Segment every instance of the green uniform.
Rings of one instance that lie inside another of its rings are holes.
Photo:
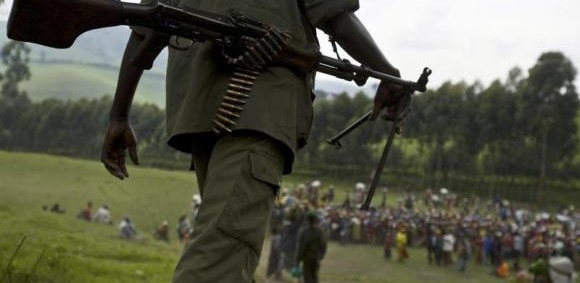
[[[167,72],[167,126],[170,137],[169,144],[180,151],[191,152],[191,133],[211,132],[218,107],[227,89],[227,83],[231,75],[221,64],[211,43],[197,44],[185,50],[169,49],[169,60]],[[302,76],[285,67],[270,67],[260,74],[235,129],[244,129],[262,132],[284,144],[289,157],[285,165],[285,172],[290,173],[295,151],[306,143],[312,122],[312,98],[313,76]],[[315,43],[312,27],[321,26],[330,18],[342,12],[357,10],[359,0],[302,0],[307,16],[303,18],[298,0],[181,0],[182,5],[217,13],[226,13],[232,9],[238,10],[248,17],[271,24],[291,32],[294,44],[301,46]]]
[[[248,101],[233,133],[219,137],[211,133],[214,118],[231,75],[221,63],[212,43],[197,43],[185,50],[170,49],[167,76],[167,126],[170,138],[168,144],[181,151],[191,153],[202,199],[191,240],[175,270],[173,283],[195,283],[236,283],[251,282],[260,256],[267,222],[282,175],[290,172],[295,151],[304,145],[309,134],[312,118],[312,98],[313,74],[304,76],[284,67],[269,67],[262,71],[253,87]],[[312,28],[322,26],[329,19],[345,11],[355,11],[358,7],[358,0],[304,0],[303,10],[307,13],[303,18],[298,0],[181,0],[182,5],[218,13],[223,13],[235,9],[256,20],[275,25],[292,33],[294,44],[316,43]]]

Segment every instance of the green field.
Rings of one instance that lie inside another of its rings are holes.
[[[192,173],[164,171],[152,169],[130,167],[130,179],[121,182],[110,177],[98,162],[94,162],[42,155],[4,152],[0,151],[0,217],[2,225],[0,232],[0,281],[7,282],[52,282],[56,283],[79,282],[169,282],[172,271],[181,249],[174,236],[174,229],[178,215],[189,212],[190,197],[194,190]],[[488,270],[474,267],[466,275],[458,274],[453,268],[439,268],[430,266],[426,263],[424,249],[412,250],[410,261],[404,264],[383,261],[381,247],[359,246],[342,246],[331,244],[327,257],[323,263],[321,272],[322,282],[502,282],[488,275]],[[125,215],[132,217],[139,232],[140,241],[129,242],[118,239],[116,227],[84,222],[76,219],[75,216],[86,200],[92,200],[97,206],[103,203],[110,204],[115,223]],[[168,244],[156,242],[151,236],[152,229],[164,219],[170,220],[172,243]],[[41,205],[49,205],[58,201],[67,211],[64,216],[42,211]],[[257,275],[258,282],[263,282],[268,243],[267,241]],[[12,264],[8,266],[11,256],[24,236],[25,241]],[[290,177],[284,182],[287,186],[302,180],[297,177]]]
[[[78,64],[59,63],[43,64],[33,63],[30,67],[32,76],[30,80],[22,83],[22,89],[27,91],[30,98],[35,101],[38,101],[49,98],[56,98],[66,100],[73,100],[83,98],[96,98],[106,95],[110,95],[114,94],[118,72],[118,70],[112,68]],[[136,101],[143,103],[153,103],[161,107],[165,106],[165,82],[163,74],[151,71],[153,72],[146,72],[141,81],[137,90]]]

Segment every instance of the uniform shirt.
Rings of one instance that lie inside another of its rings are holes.
[[[212,131],[214,118],[227,88],[227,83],[231,75],[220,62],[215,46],[209,43],[196,43],[184,51],[169,47],[166,92],[167,129],[169,136],[169,145],[183,152],[191,153],[191,142],[192,134]],[[250,94],[250,98],[234,130],[252,130],[261,132],[283,143],[287,147],[288,158],[283,172],[290,173],[295,151],[305,145],[312,124],[312,102],[313,74],[301,75],[285,67],[273,66],[265,69],[259,76]],[[358,0],[181,0],[181,5],[197,9],[224,14],[233,9],[242,13],[247,17],[279,27],[290,32],[293,36],[292,43],[301,46],[316,43],[313,27],[323,27],[328,20],[341,13],[358,10]],[[298,1],[303,1],[304,17]]]

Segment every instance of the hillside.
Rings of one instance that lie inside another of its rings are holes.
[[[60,63],[34,63],[30,65],[32,76],[32,80],[22,83],[22,89],[27,91],[29,97],[36,101],[42,100],[48,98],[68,99],[93,98],[114,94],[118,73],[118,69],[111,67],[95,65]],[[153,103],[161,107],[165,106],[165,79],[162,73],[153,71],[145,72],[137,90],[136,101],[143,103]]]
[[[4,152],[0,152],[0,216],[4,229],[0,229],[0,276],[7,276],[3,282],[98,283],[169,282],[170,276],[181,249],[174,236],[175,219],[181,214],[189,212],[189,202],[192,191],[192,174],[187,172],[173,172],[130,167],[131,178],[123,182],[115,180],[109,176],[98,162],[85,161],[41,155]],[[321,282],[363,282],[368,283],[401,282],[462,282],[475,283],[502,282],[486,274],[488,269],[475,267],[468,274],[459,274],[447,269],[427,265],[424,248],[411,250],[411,259],[405,264],[383,261],[381,247],[357,245],[342,246],[331,244],[321,270]],[[135,242],[121,241],[116,235],[116,225],[110,226],[84,222],[74,217],[86,200],[91,200],[97,205],[109,203],[116,224],[122,216],[130,216],[136,224],[140,240]],[[170,221],[172,242],[168,244],[156,242],[150,235],[153,229],[163,218]],[[58,201],[67,211],[62,215],[41,211],[41,205],[50,205]],[[268,255],[268,241],[257,274],[257,282],[263,282]],[[24,236],[25,240],[14,261],[9,265],[10,259]],[[285,184],[295,184],[298,179],[287,179]]]

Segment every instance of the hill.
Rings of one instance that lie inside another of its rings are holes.
[[[30,65],[32,76],[32,80],[22,83],[22,89],[27,91],[30,98],[35,101],[38,101],[49,98],[56,98],[66,100],[73,100],[81,98],[96,98],[105,95],[113,95],[114,93],[119,69],[105,65],[60,63],[33,63]],[[136,101],[143,103],[153,103],[161,107],[165,106],[165,81],[163,73],[152,71],[145,72],[137,90]]]
[[[192,174],[187,172],[174,172],[143,168],[130,167],[131,178],[123,182],[117,181],[108,175],[99,163],[43,155],[0,152],[0,217],[5,229],[0,229],[0,276],[6,276],[3,282],[98,283],[169,282],[172,271],[181,249],[171,229],[172,242],[168,244],[157,242],[151,238],[151,231],[163,219],[168,219],[173,229],[176,217],[189,211],[189,201],[192,191]],[[411,260],[405,264],[383,261],[381,247],[356,245],[342,246],[331,244],[327,256],[322,265],[322,282],[404,282],[422,282],[429,280],[436,282],[501,282],[487,274],[487,269],[474,267],[468,274],[459,274],[448,269],[434,267],[427,264],[424,249],[411,250]],[[140,234],[140,240],[133,242],[121,241],[116,235],[116,227],[84,222],[75,218],[75,214],[86,200],[91,200],[96,204],[109,203],[115,221],[126,214],[132,217]],[[41,211],[42,204],[50,204],[58,202],[68,211],[63,215]],[[268,241],[257,274],[257,282],[263,282],[268,253]],[[14,261],[9,261],[24,236],[25,240]],[[286,184],[294,184],[300,180],[292,178],[286,180]]]

